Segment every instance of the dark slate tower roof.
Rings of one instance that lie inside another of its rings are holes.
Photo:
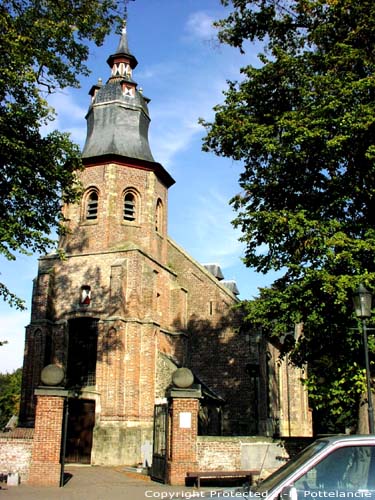
[[[109,56],[107,62],[111,69],[111,75],[105,86],[100,82],[92,87],[89,93],[92,97],[92,101],[86,117],[87,121],[87,136],[82,155],[83,162],[87,163],[110,157],[119,157],[146,162],[153,162],[153,166],[147,165],[162,176],[167,185],[172,185],[174,181],[160,164],[155,163],[149,146],[148,133],[150,118],[147,104],[149,100],[137,88],[137,84],[132,78],[132,71],[138,64],[137,59],[129,52],[126,28],[125,24],[118,47],[115,53]]]
[[[240,293],[237,286],[236,282],[233,280],[224,280],[220,282],[225,286],[235,295],[239,295]]]
[[[204,267],[214,276],[219,280],[223,280],[224,278],[220,267],[219,264],[203,264]]]

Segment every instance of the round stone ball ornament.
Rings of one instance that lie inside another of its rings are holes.
[[[178,368],[172,375],[172,381],[175,386],[179,388],[186,388],[184,389],[191,387],[194,381],[194,376],[191,370],[187,368]]]
[[[41,375],[41,380],[44,385],[51,386],[57,386],[61,384],[64,379],[64,369],[59,366],[54,364],[46,365],[42,370]]]

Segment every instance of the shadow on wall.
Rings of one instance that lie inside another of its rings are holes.
[[[89,317],[102,316],[104,311],[106,316],[110,316],[123,309],[126,311],[122,297],[118,295],[114,297],[109,286],[105,286],[105,278],[99,266],[89,266],[83,270],[81,263],[75,263],[73,259],[67,264],[66,260],[61,261],[61,268],[58,261],[55,265],[49,272],[50,278],[47,317],[52,321],[57,321],[70,315]]]
[[[190,317],[186,329],[183,329],[177,320],[173,326],[177,330],[186,330],[188,336],[186,365],[209,390],[216,397],[225,403],[215,408],[211,404],[201,408],[201,428],[202,434],[209,434],[210,424],[204,422],[211,414],[217,419],[217,411],[221,412],[222,427],[220,435],[258,435],[260,412],[264,411],[260,405],[262,398],[262,391],[266,391],[267,380],[260,380],[265,371],[260,368],[264,355],[255,332],[245,331],[240,310],[233,308],[224,313],[216,314],[214,320],[202,319],[194,315]],[[249,365],[256,367],[249,373]]]

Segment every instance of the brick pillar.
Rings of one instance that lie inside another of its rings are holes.
[[[64,410],[64,401],[67,391],[56,388],[46,388],[44,389],[37,389],[35,392],[37,398],[35,424],[30,470],[28,484],[44,486],[60,486],[61,464],[61,452],[62,434]]]
[[[187,471],[198,470],[197,451],[198,419],[199,401],[201,394],[200,389],[179,389],[177,388],[170,391],[170,418],[167,448],[168,452],[167,457],[167,465],[166,482],[172,485],[184,485]]]

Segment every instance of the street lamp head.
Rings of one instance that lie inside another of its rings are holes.
[[[372,299],[372,294],[365,288],[363,284],[360,284],[356,291],[354,292],[353,297],[354,308],[356,316],[361,319],[365,319],[371,317]]]

